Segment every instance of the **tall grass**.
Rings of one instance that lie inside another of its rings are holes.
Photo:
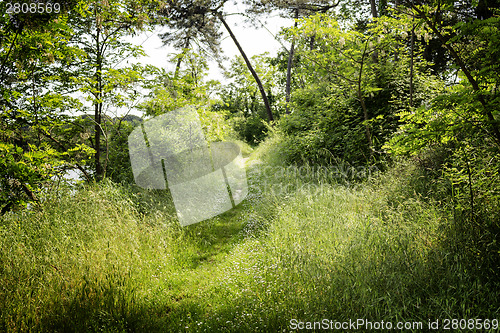
[[[2,220],[1,233],[2,300],[1,322],[5,330],[27,330],[33,328],[43,330],[68,330],[75,328],[94,330],[109,324],[122,326],[134,310],[134,299],[145,292],[136,288],[141,276],[161,267],[167,270],[175,270],[178,264],[168,258],[175,257],[176,251],[172,239],[171,218],[157,213],[146,222],[139,220],[132,201],[118,188],[109,183],[100,186],[82,189],[74,194],[47,199],[41,211],[26,211],[8,216]]]
[[[451,251],[449,234],[450,222],[434,204],[410,196],[405,185],[412,180],[399,170],[399,174],[387,173],[353,189],[319,181],[312,187],[299,187],[295,192],[278,197],[272,192],[268,194],[267,203],[276,206],[274,218],[267,226],[265,235],[245,244],[231,259],[232,263],[226,270],[222,287],[214,289],[211,297],[226,305],[221,307],[209,317],[206,332],[214,327],[210,322],[222,323],[226,331],[289,331],[291,320],[318,321],[325,319],[345,321],[363,318],[374,321],[422,323],[422,329],[428,329],[428,320],[460,318],[498,318],[499,306],[499,285],[485,285],[469,272],[459,252]],[[278,184],[287,184],[282,175],[277,174]],[[242,252],[248,252],[253,260],[243,256]],[[415,326],[414,331],[422,331]]]
[[[415,181],[410,165],[364,179],[351,179],[334,169],[325,174],[312,166],[304,166],[299,174],[290,167],[278,168],[279,157],[272,163],[258,161],[265,155],[258,151],[249,162],[254,162],[248,173],[250,190],[248,198],[237,208],[209,220],[182,229],[175,219],[175,211],[168,194],[117,185],[110,182],[84,187],[74,192],[61,192],[45,200],[41,209],[7,214],[0,221],[0,331],[188,332],[273,332],[291,330],[290,320],[315,321],[326,319],[339,321],[365,318],[374,321],[420,321],[425,329],[429,319],[462,318],[498,319],[500,297],[498,284],[483,282],[469,272],[460,253],[449,246],[452,222],[433,201],[416,196],[408,185]]]

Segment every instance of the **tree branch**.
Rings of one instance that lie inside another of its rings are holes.
[[[488,119],[494,134],[496,140],[498,145],[500,145],[500,131],[498,127],[498,121],[497,121],[488,107],[488,104],[484,98],[481,88],[468,69],[460,56],[453,47],[447,41],[437,28],[435,24],[428,17],[425,12],[412,3],[411,2],[411,7],[416,11],[438,37],[442,44],[450,53],[459,67],[467,78],[473,89],[477,93],[477,97],[479,101],[483,107],[484,113]]]

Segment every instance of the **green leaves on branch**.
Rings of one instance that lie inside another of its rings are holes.
[[[63,164],[60,159],[59,153],[46,145],[39,147],[33,145],[29,145],[29,150],[25,151],[20,147],[10,144],[0,142],[0,206],[4,214],[9,206],[22,205],[29,201],[38,201],[38,194],[42,189],[43,184],[58,172],[58,167]]]

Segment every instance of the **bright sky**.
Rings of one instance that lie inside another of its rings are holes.
[[[293,19],[284,19],[276,15],[269,16],[265,21],[266,28],[261,27],[257,29],[252,26],[248,23],[243,22],[245,17],[238,15],[228,15],[226,20],[248,57],[266,52],[269,52],[271,56],[276,55],[278,50],[282,48],[279,42],[274,38],[284,26],[288,27],[293,25]],[[144,33],[130,39],[135,44],[142,45],[149,57],[139,59],[140,62],[165,68],[168,70],[174,70],[176,63],[169,63],[167,59],[170,53],[178,52],[174,48],[167,46],[163,46],[158,34],[169,30],[165,28],[159,28],[152,32]],[[240,54],[234,43],[225,29],[221,27],[223,33],[222,50],[227,57],[231,58]],[[222,73],[215,62],[210,62],[209,79],[215,79],[223,81]],[[227,4],[225,10],[226,13],[232,13],[243,12],[243,8],[241,5]]]

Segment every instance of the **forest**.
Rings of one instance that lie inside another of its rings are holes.
[[[209,332],[380,331],[500,331],[500,0],[239,0],[194,0],[15,0],[0,1],[0,332]],[[200,159],[209,151],[213,174],[218,174],[227,200],[224,210],[203,205],[221,203],[208,190],[193,198],[201,217],[187,222],[178,194],[199,192],[184,177],[206,175]],[[240,37],[228,18],[235,15],[248,29],[263,28],[276,16],[291,21],[274,37],[282,48],[275,54],[246,55],[252,41]],[[171,120],[183,110],[191,110],[197,145],[205,149],[171,157],[172,165],[188,159],[193,167],[180,167],[182,175],[174,179],[156,147],[180,151],[172,142],[186,125]],[[175,51],[164,58],[172,70],[140,62],[148,50],[131,42],[131,37],[159,31],[162,43]],[[238,163],[215,162],[215,153],[226,147]],[[228,58],[221,44],[230,39],[240,54]],[[149,151],[138,163],[133,137]],[[218,65],[225,80],[212,79],[208,71]],[[237,189],[233,175],[244,172]],[[148,179],[161,175],[160,186]],[[136,168],[146,162],[139,176]]]

